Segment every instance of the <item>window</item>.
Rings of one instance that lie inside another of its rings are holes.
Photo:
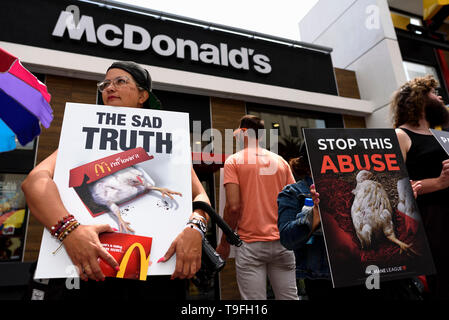
[[[434,67],[422,64],[415,63],[406,61],[404,61],[403,64],[406,75],[408,81],[417,77],[421,77],[425,76],[429,74],[433,76],[440,83],[441,83],[437,73],[437,71]]]
[[[27,219],[27,209],[24,195],[20,187],[27,174],[20,174],[0,173],[0,262],[9,261],[21,261],[22,259],[25,239],[25,235]]]
[[[298,127],[296,126],[290,126],[290,132],[291,136],[296,138],[299,137]]]

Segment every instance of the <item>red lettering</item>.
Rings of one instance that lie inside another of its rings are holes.
[[[384,156],[385,158],[387,167],[389,171],[396,171],[400,170],[399,166],[397,165],[396,154],[385,154]]]
[[[374,171],[381,172],[386,170],[391,171],[396,171],[400,170],[398,163],[396,154],[373,154],[371,155],[365,154],[361,155],[337,155],[336,159],[338,167],[334,163],[329,155],[324,155],[321,168],[321,174],[325,173],[329,170],[335,173],[347,173],[352,172],[355,170],[369,170],[372,168]]]
[[[363,155],[365,165],[363,168],[362,165],[361,166],[359,155],[354,155],[354,158],[356,166],[358,170],[367,170],[369,171],[371,167],[369,158],[370,157],[366,154]]]
[[[321,174],[326,173],[327,170],[332,170],[334,173],[338,173],[338,170],[332,161],[330,157],[331,156],[325,155],[323,158],[321,170]]]
[[[371,156],[371,160],[373,164],[373,170],[376,171],[384,171],[385,169],[385,164],[380,160],[382,157],[382,155],[380,154],[374,154]],[[376,166],[377,165],[379,166]]]
[[[343,173],[352,172],[354,171],[354,165],[352,164],[352,160],[351,156],[347,155],[337,155],[337,159],[339,164],[340,171]]]

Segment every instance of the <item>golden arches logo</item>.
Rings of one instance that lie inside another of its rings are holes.
[[[133,243],[127,250],[120,264],[120,269],[115,277],[119,278],[123,278],[125,273],[128,262],[133,251],[136,247],[139,249],[140,257],[140,275],[139,279],[142,280],[146,280],[147,272],[148,272],[149,262],[150,255],[146,256],[144,248],[142,244],[140,243]]]
[[[105,173],[105,171],[104,167],[106,167],[106,168],[110,173],[111,171],[111,170],[109,166],[106,162],[103,161],[103,162],[95,164],[95,167],[94,167],[96,175],[99,176],[99,172],[101,169],[101,173]]]

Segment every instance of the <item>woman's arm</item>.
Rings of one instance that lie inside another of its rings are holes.
[[[421,186],[417,193],[418,195],[430,193],[444,189],[449,188],[449,159],[442,162],[442,170],[440,176],[435,178],[421,179]],[[411,147],[411,140],[407,134],[401,129],[396,129],[395,131],[398,139],[402,155],[405,163],[407,158],[407,154]]]
[[[30,172],[26,179],[23,182],[21,186],[26,198],[28,206],[34,217],[48,229],[55,224],[61,219],[69,214],[62,202],[56,185],[53,180],[54,171],[56,162],[57,152],[56,151],[44,160]]]
[[[406,160],[407,154],[410,149],[411,145],[411,140],[407,134],[401,129],[397,128],[396,130],[395,128],[396,136],[397,136],[400,147],[401,153],[405,164]]]
[[[321,224],[318,205],[320,201],[319,197],[319,193],[317,192],[314,184],[312,184],[310,188],[310,190],[314,204],[313,211],[313,217],[312,221],[311,234],[316,231]]]
[[[305,199],[307,195],[303,194],[298,194],[292,187],[286,187],[278,196],[277,200],[278,204],[278,226],[280,233],[280,241],[283,246],[290,250],[300,249],[308,240],[312,231],[313,219],[307,219],[306,215],[311,213],[302,211],[301,202],[304,203],[304,201],[300,201],[298,197]],[[306,223],[307,220],[311,223]]]
[[[57,151],[56,151],[33,169],[24,181],[21,186],[26,198],[27,203],[33,216],[48,229],[49,229],[65,216],[69,214],[63,204],[58,190],[53,178],[56,161]],[[65,237],[63,244],[74,265],[78,268],[81,279],[86,280],[89,278],[96,280],[104,280],[104,276],[99,266],[98,259],[99,257],[114,268],[118,268],[118,264],[115,260],[102,246],[97,235],[103,232],[113,232],[114,230],[108,225],[97,225],[89,226],[81,225]]]
[[[418,191],[418,195],[426,194],[445,189],[449,187],[449,159],[442,161],[442,166],[443,166],[439,177],[435,178],[423,179],[419,180],[421,181],[421,187]]]
[[[163,262],[168,261],[176,252],[176,263],[175,270],[170,279],[178,278],[182,279],[191,278],[197,273],[201,266],[202,240],[202,236],[198,231],[191,228],[185,228],[175,239],[163,257],[157,262]],[[210,204],[209,198],[192,167],[191,171],[192,181],[192,201],[203,201]],[[203,210],[196,210],[191,216],[198,214],[205,218],[207,224],[208,216]]]
[[[236,230],[238,225],[241,214],[240,188],[239,184],[233,183],[227,183],[225,186],[226,199],[226,203],[224,209],[223,216],[223,220],[228,224],[231,229]],[[227,259],[230,254],[230,245],[224,232],[222,235],[216,250],[220,255],[223,259]]]
[[[192,200],[195,201],[202,201],[208,203],[210,206],[210,201],[207,194],[197,176],[195,172],[192,167],[191,171],[192,179]],[[206,223],[209,219],[209,215],[208,217],[207,213],[202,210],[198,209],[197,208],[194,212],[200,215],[206,219]]]

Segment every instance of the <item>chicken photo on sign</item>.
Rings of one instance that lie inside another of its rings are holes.
[[[434,265],[421,219],[395,133],[393,129],[305,129],[304,134],[314,183],[320,195],[319,210],[334,287],[339,287],[364,284],[368,275],[366,271],[368,266],[373,265],[379,269],[380,280],[384,281],[434,273]]]
[[[370,249],[379,240],[384,237],[388,240],[398,245],[400,249],[400,253],[412,253],[418,255],[412,248],[411,244],[407,244],[399,240],[395,233],[393,222],[393,217],[394,213],[386,191],[382,184],[376,181],[373,173],[366,170],[362,170],[357,173],[356,180],[357,184],[355,189],[352,191],[354,198],[351,208],[351,216],[356,233],[362,249]],[[398,197],[403,200],[399,205],[405,206],[401,210],[406,211],[405,205],[412,209],[411,212],[416,218],[409,222],[415,226],[418,222],[418,217],[412,201],[409,195],[411,194],[408,189],[404,184],[411,183],[405,178],[398,181]],[[408,197],[408,204],[406,201]]]
[[[154,181],[143,169],[138,166],[139,163],[152,160],[154,157],[147,154],[143,148],[136,148],[97,160],[71,170],[70,173],[69,187],[73,187],[91,215],[95,217],[107,212],[115,218],[119,228],[119,232],[126,233],[134,233],[134,231],[128,222],[123,219],[120,209],[120,205],[126,204],[135,199],[149,192],[159,192],[162,197],[171,199],[168,201],[175,201],[174,195],[182,196],[181,193],[165,188],[157,187]]]

